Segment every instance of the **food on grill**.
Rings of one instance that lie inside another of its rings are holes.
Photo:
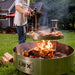
[[[29,32],[28,36],[35,40],[45,40],[56,39],[60,39],[64,37],[64,34],[63,36],[62,32],[55,30],[57,31],[51,31],[50,29],[46,29],[44,30],[40,30],[36,32],[33,31]]]
[[[58,31],[53,32],[45,31],[38,31],[38,34],[41,36],[62,36],[63,35],[62,32]]]

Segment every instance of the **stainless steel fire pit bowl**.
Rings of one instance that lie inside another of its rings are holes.
[[[71,47],[67,45],[60,43],[57,42],[57,49],[56,50],[66,53],[68,55],[66,57],[58,58],[54,59],[56,58],[52,59],[42,59],[34,58],[26,57],[19,55],[20,50],[23,49],[28,51],[29,49],[35,47],[37,42],[28,42],[30,43],[26,43],[18,45],[16,47],[15,46],[13,50],[14,56],[14,64],[16,68],[17,69],[27,74],[32,75],[60,75],[68,72],[73,68],[74,64],[74,49]],[[54,40],[53,42],[55,42]]]

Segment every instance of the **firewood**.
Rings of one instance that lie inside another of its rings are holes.
[[[3,63],[9,63],[9,59],[8,61],[5,57],[3,57],[1,58]]]
[[[30,55],[33,55],[37,57],[39,57],[39,52],[40,51],[32,50],[28,52],[30,57]]]
[[[7,60],[12,62],[13,60],[13,56],[7,52],[3,55],[5,56]]]
[[[26,51],[24,51],[24,56],[28,57],[29,53]]]

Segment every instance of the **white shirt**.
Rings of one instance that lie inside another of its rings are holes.
[[[23,14],[17,11],[15,13],[14,24],[18,26],[21,26],[26,24],[27,22],[27,17]],[[30,0],[15,0],[15,6],[18,5],[20,5],[23,9],[28,10],[29,4],[30,4]]]

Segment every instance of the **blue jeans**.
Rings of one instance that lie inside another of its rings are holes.
[[[24,26],[16,26],[18,35],[18,38],[19,44],[24,43],[25,43],[26,39],[26,35],[24,31]]]

